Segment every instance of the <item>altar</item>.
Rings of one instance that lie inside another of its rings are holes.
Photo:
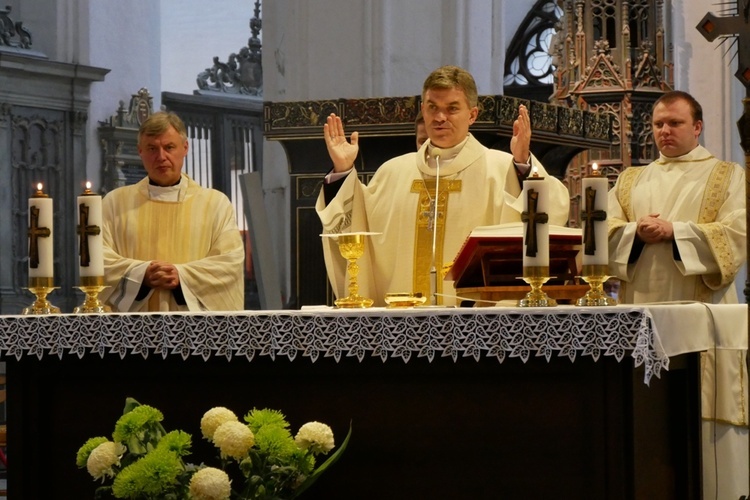
[[[688,303],[643,306],[528,308],[334,310],[327,308],[286,311],[214,313],[0,316],[0,351],[8,366],[9,498],[92,498],[95,485],[88,473],[75,467],[75,453],[88,437],[109,436],[128,396],[163,410],[166,429],[181,429],[193,435],[194,461],[210,456],[211,447],[200,437],[199,418],[212,406],[226,406],[241,416],[256,407],[282,410],[295,428],[312,419],[331,425],[339,445],[352,423],[352,438],[344,455],[303,497],[332,499],[493,498],[700,498],[700,399],[697,352],[711,348],[746,350],[747,306]]]

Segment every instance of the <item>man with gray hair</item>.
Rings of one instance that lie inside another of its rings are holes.
[[[191,310],[240,310],[244,308],[244,246],[236,221],[234,208],[227,197],[219,191],[202,187],[181,171],[189,148],[185,125],[175,113],[157,111],[140,126],[138,148],[147,176],[136,184],[115,189],[103,198],[103,230],[105,282],[108,287],[100,296],[117,311],[126,312]]]

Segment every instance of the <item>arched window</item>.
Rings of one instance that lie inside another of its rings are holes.
[[[549,49],[555,30],[555,25],[564,13],[555,0],[539,0],[530,10],[516,32],[508,48],[505,61],[504,94],[545,101],[552,93],[554,67],[552,63],[552,57]]]

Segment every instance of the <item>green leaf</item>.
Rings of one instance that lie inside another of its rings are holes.
[[[123,415],[130,412],[131,411],[135,408],[142,405],[139,402],[133,398],[129,397],[126,398],[126,403],[123,411]]]
[[[335,453],[331,455],[328,459],[310,474],[294,492],[293,498],[297,497],[313,484],[323,472],[324,472],[338,460],[345,450],[351,437],[352,430],[352,426],[350,421],[350,427],[347,435],[342,444]]]

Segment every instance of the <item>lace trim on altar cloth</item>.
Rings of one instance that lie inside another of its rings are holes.
[[[663,348],[651,315],[647,308],[616,308],[601,310],[596,308],[510,309],[458,309],[381,311],[291,311],[223,313],[123,314],[86,315],[0,316],[0,354],[14,358],[74,355],[80,358],[86,355],[153,356],[199,356],[206,360],[212,357],[253,359],[257,356],[281,357],[290,360],[301,357],[316,361],[321,357],[335,359],[377,357],[383,361],[399,359],[406,363],[414,356],[432,361],[435,357],[466,358],[494,358],[501,363],[508,358],[520,358],[524,363],[533,357],[567,357],[572,363],[578,357],[589,357],[596,361],[603,356],[613,356],[619,363],[627,356],[632,357],[635,367],[644,366],[644,383],[668,369],[669,359]]]

